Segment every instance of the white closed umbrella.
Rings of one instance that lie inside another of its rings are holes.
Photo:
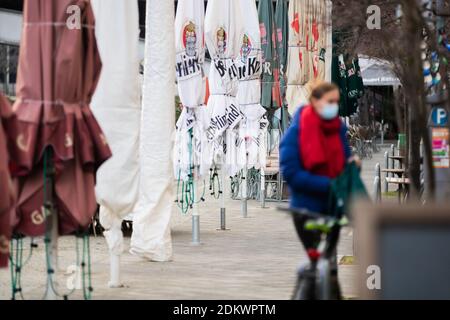
[[[174,150],[174,174],[182,180],[186,181],[191,173],[192,166],[199,166],[201,161],[202,147],[202,143],[205,139],[202,122],[205,110],[205,92],[206,87],[203,67],[205,55],[204,30],[204,4],[202,0],[180,0],[178,3],[177,15],[175,21],[175,43],[176,51],[175,66],[179,95],[183,108],[176,126],[177,127],[176,142]]]
[[[170,222],[174,200],[173,188],[174,184],[172,153],[173,149],[173,129],[175,125],[175,74],[174,70],[175,60],[174,13],[174,6],[173,1],[147,0],[144,75],[142,113],[140,131],[140,175],[139,200],[133,216],[133,231],[130,252],[143,258],[154,261],[169,261],[172,256],[172,244],[170,230]]]
[[[332,36],[331,19],[331,13],[332,3],[328,0],[291,0],[289,3],[289,45],[288,56],[287,79],[288,83],[286,97],[288,104],[289,111],[292,115],[298,107],[309,102],[310,86],[307,84],[314,80],[331,81]]]
[[[110,251],[111,261],[111,277],[109,285],[113,287],[120,286],[119,267],[119,259],[123,249],[123,237],[121,229],[122,221],[125,217],[133,213],[138,198],[139,174],[138,150],[139,144],[139,128],[141,112],[140,102],[139,59],[138,55],[139,37],[139,21],[138,4],[136,0],[91,0],[96,20],[96,36],[103,67],[99,82],[91,104],[92,109],[106,136],[114,156],[102,166],[97,173],[96,197],[100,207],[100,221],[105,230],[104,234]]]
[[[255,0],[240,0],[241,12],[245,12],[245,19],[243,16],[244,35],[241,41],[241,47],[239,56],[236,62],[239,72],[239,78],[238,99],[241,111],[245,116],[245,120],[241,126],[243,134],[246,141],[246,148],[248,156],[247,168],[254,168],[259,169],[261,165],[261,161],[259,153],[259,149],[261,134],[261,121],[265,121],[264,117],[266,110],[260,105],[261,97],[261,84],[262,62],[261,39],[258,13]]]
[[[204,105],[206,89],[203,67],[205,55],[204,24],[205,13],[203,0],[179,0],[175,22],[175,38],[176,58],[175,65],[179,94],[183,109],[176,125],[177,129],[174,152],[174,172],[176,177],[188,185],[189,193],[192,197],[190,203],[180,204],[183,211],[189,210],[189,206],[193,205],[193,243],[199,244],[199,220],[198,203],[201,199],[197,193],[198,181],[200,177],[200,169],[204,147],[207,143],[204,127],[208,124],[205,120],[206,110]]]
[[[239,0],[209,0],[205,18],[205,36],[206,44],[212,60],[209,76],[210,95],[207,106],[209,122],[206,129],[206,133],[209,143],[210,151],[204,165],[203,170],[216,166],[221,166],[222,184],[225,187],[225,175],[234,175],[237,171],[237,150],[238,134],[236,130],[239,123],[243,118],[236,96],[238,92],[238,70],[235,64],[235,59],[239,57],[243,36],[242,14]],[[221,229],[225,230],[225,192],[221,194]]]
[[[239,123],[239,137],[240,141],[239,148],[237,152],[237,169],[242,170],[243,174],[243,180],[241,185],[242,213],[245,218],[247,215],[247,187],[248,169],[254,168],[261,169],[261,163],[265,158],[265,154],[260,154],[261,149],[260,147],[261,143],[265,143],[262,129],[267,121],[264,116],[266,111],[261,105],[261,86],[262,62],[261,37],[258,13],[255,0],[240,0],[241,12],[245,13],[245,17],[241,15],[243,28],[244,33],[240,44],[241,48],[238,57],[235,62],[238,69],[239,78],[238,95],[238,100],[241,111],[245,118]]]
[[[205,20],[205,38],[208,49],[212,59],[212,64],[209,77],[210,91],[210,96],[207,109],[210,116],[210,122],[207,131],[208,138],[212,145],[212,151],[210,155],[210,163],[225,165],[225,169],[231,174],[234,169],[235,163],[226,163],[225,155],[233,153],[232,147],[230,137],[227,133],[231,133],[232,129],[236,127],[243,118],[236,96],[238,92],[238,71],[234,61],[239,56],[244,34],[239,0],[212,0],[208,2]],[[226,144],[227,149],[223,149]]]

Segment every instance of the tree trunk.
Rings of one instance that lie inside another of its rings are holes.
[[[407,1],[403,1],[405,39],[409,49],[408,61],[410,74],[405,77],[405,94],[408,101],[409,111],[409,129],[410,138],[409,161],[409,177],[411,181],[410,191],[412,196],[411,199],[417,199],[421,186],[421,176],[420,178],[421,168],[420,145],[423,132],[422,131],[424,121],[422,110],[425,110],[424,87],[421,54],[422,33],[417,31],[422,29],[422,20],[421,13],[417,3]]]

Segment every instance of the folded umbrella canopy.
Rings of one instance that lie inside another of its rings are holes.
[[[205,17],[204,0],[179,0],[178,5],[175,26],[176,70],[179,96],[183,107],[181,114],[176,125],[177,131],[174,152],[174,172],[175,176],[184,181],[192,177],[193,167],[197,168],[202,165],[202,161],[203,153],[207,141],[204,129],[209,125],[204,104],[206,91],[206,86],[203,66],[205,57],[204,21]],[[210,168],[204,168],[200,172],[205,172]]]
[[[236,65],[238,69],[239,78],[238,97],[239,106],[246,119],[239,124],[240,136],[243,142],[241,146],[245,147],[244,154],[247,153],[247,168],[238,168],[241,169],[254,168],[258,169],[265,164],[265,154],[259,154],[262,149],[261,144],[265,142],[263,137],[267,124],[267,120],[265,116],[266,111],[261,105],[261,86],[262,62],[261,39],[259,25],[258,14],[255,0],[240,0],[241,11],[246,13],[242,23],[244,32],[241,43],[241,48],[239,56],[236,60]]]
[[[360,68],[359,65],[359,60],[357,56],[352,59],[347,55],[340,54],[333,56],[332,81],[339,86],[341,95],[339,115],[343,117],[348,117],[354,114],[358,108],[358,100],[363,96],[364,90],[364,86]]]
[[[238,141],[238,133],[234,130],[243,118],[236,96],[238,89],[238,70],[235,64],[235,60],[240,54],[244,34],[239,0],[212,0],[208,2],[205,20],[205,34],[206,44],[212,59],[212,64],[209,77],[210,95],[207,107],[210,119],[206,134],[211,146],[211,151],[207,162],[209,167],[213,164],[225,164],[224,168],[229,175],[235,175],[237,167],[245,164],[236,165],[236,145]]]
[[[268,109],[276,109],[282,106],[280,90],[280,75],[276,35],[276,28],[272,0],[261,0],[259,6],[259,17],[261,32],[261,42],[263,54],[263,62],[262,87],[262,98],[261,102],[262,106]]]
[[[12,119],[12,110],[7,100],[0,94],[0,268],[6,267],[8,262],[9,252],[9,242],[11,235],[11,212],[13,208],[15,198],[9,168],[9,161],[10,163],[8,148],[8,139],[7,128],[10,127]]]
[[[288,0],[277,0],[275,16],[277,47],[279,61],[280,79],[280,91],[282,106],[274,115],[279,118],[281,123],[281,130],[284,131],[289,127],[289,114],[287,108],[286,94],[287,88],[287,80],[286,73],[287,69],[288,51],[289,24],[288,9]]]
[[[277,0],[276,6],[275,17],[276,32],[277,48],[279,63],[280,75],[280,89],[282,98],[284,99],[286,92],[287,80],[285,76],[287,68],[288,48],[289,23],[288,10],[288,0]]]
[[[139,141],[141,110],[140,102],[141,90],[139,75],[139,16],[137,0],[91,0],[96,22],[95,26],[97,42],[103,67],[96,91],[92,99],[91,108],[104,131],[114,155],[97,171],[96,199],[100,206],[100,223],[105,230],[103,234],[109,247],[111,260],[111,280],[108,284],[113,287],[121,285],[118,271],[119,267],[118,261],[123,249],[122,221],[128,217],[132,217],[138,199],[139,175]]]
[[[88,226],[97,208],[94,189],[95,185],[95,173],[98,167],[111,156],[107,141],[89,107],[90,101],[96,87],[101,68],[101,63],[97,49],[94,31],[94,18],[89,0],[25,0],[24,5],[24,18],[17,81],[17,100],[13,107],[18,123],[17,131],[13,133],[15,141],[13,155],[17,162],[20,178],[16,220],[14,224],[16,233],[32,236],[43,235],[46,230],[43,203],[45,189],[43,177],[46,172],[43,163],[47,161],[48,154],[53,154],[52,159],[56,170],[53,199],[57,209],[60,234],[69,234]]]
[[[331,5],[328,0],[291,0],[289,6],[289,44],[287,78],[288,79],[287,96],[289,110],[292,114],[300,104],[308,102],[309,90],[307,83],[316,79],[323,80],[330,80],[330,75],[327,75],[330,69],[331,61],[326,61],[327,55],[331,54],[331,49],[329,45],[331,35],[330,32],[330,11]]]
[[[139,199],[133,217],[133,232],[130,245],[130,253],[148,260],[159,261],[167,261],[171,259],[172,253],[172,243],[170,231],[170,222],[174,200],[173,189],[174,182],[172,156],[173,152],[173,129],[175,125],[175,108],[174,104],[175,90],[175,72],[174,5],[173,1],[146,0],[146,30],[142,112],[140,130],[139,173]]]

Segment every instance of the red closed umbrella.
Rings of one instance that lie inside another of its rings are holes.
[[[44,188],[44,160],[50,154],[55,167],[53,199],[58,214],[59,234],[69,234],[87,227],[97,208],[94,189],[96,169],[112,155],[106,140],[89,107],[101,70],[101,63],[97,49],[94,30],[94,18],[89,0],[25,0],[23,30],[20,51],[17,84],[17,100],[13,107],[18,123],[13,133],[14,141],[13,156],[17,163],[19,177],[19,194],[14,224],[16,232],[28,236],[37,236],[45,234]]]
[[[11,235],[11,214],[14,203],[14,193],[9,170],[9,159],[7,129],[11,123],[12,115],[11,107],[6,99],[0,94],[0,268],[6,267],[7,265],[9,253],[9,242]]]

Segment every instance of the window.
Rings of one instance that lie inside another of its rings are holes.
[[[7,95],[14,96],[15,94],[15,88],[17,75],[17,71],[19,48],[17,45],[13,45],[0,43],[0,90]]]

